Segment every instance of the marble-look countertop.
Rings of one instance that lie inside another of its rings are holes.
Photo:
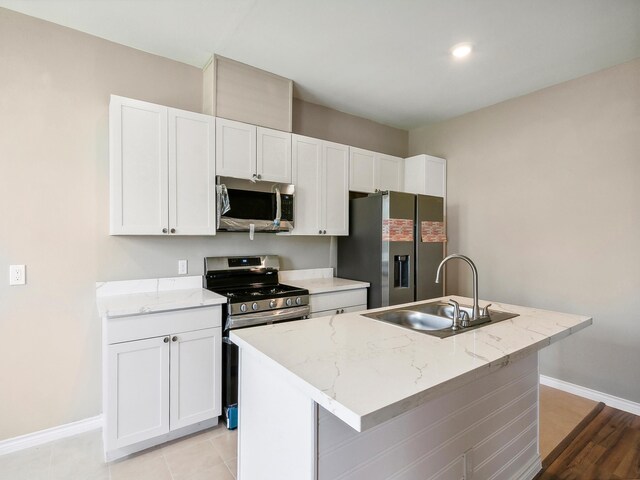
[[[493,302],[481,301],[480,306],[492,303],[492,309],[517,313],[518,317],[482,327],[443,339],[365,317],[355,313],[350,313],[231,331],[231,340],[242,348],[259,356],[276,371],[324,408],[358,431],[367,430],[434,398],[457,388],[578,331],[592,323],[592,319],[587,316],[568,314]],[[447,295],[466,305],[472,305],[472,299]]]
[[[334,292],[366,288],[370,286],[369,282],[365,282],[335,277],[333,277],[333,268],[326,268],[322,269],[318,269],[291,271],[280,271],[279,276],[280,282],[309,290],[309,294],[317,294]]]
[[[144,314],[211,306],[226,303],[226,297],[217,294],[202,288],[202,277],[177,277],[173,278],[136,280],[131,281],[101,282],[96,284],[96,300],[99,316],[105,319]]]

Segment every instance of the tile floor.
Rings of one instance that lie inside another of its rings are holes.
[[[103,460],[103,450],[101,430],[97,430],[22,451],[0,456],[0,480],[232,480],[236,477],[237,431],[228,431],[222,424],[212,429],[150,449],[124,459],[105,464]]]
[[[0,480],[234,480],[237,469],[237,431],[229,431],[221,424],[216,427],[108,464],[104,464],[101,431],[97,430],[22,451],[0,456]],[[540,448],[543,459],[597,403],[549,387],[540,386]]]

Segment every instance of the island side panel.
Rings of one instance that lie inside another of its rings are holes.
[[[240,348],[239,365],[238,454],[238,480],[281,480],[285,479],[308,480],[316,480],[316,435],[317,411],[315,402],[292,385],[272,366],[266,367],[263,360],[245,348]]]
[[[384,423],[361,433],[357,432],[320,406],[318,417],[318,480],[427,480],[472,480],[531,480],[541,468],[538,444],[538,357],[535,353],[501,368],[441,397],[437,398]]]

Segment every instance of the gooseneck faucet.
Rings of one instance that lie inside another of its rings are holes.
[[[478,274],[477,269],[475,265],[471,259],[463,255],[457,254],[451,254],[442,260],[438,267],[435,282],[439,284],[441,271],[443,267],[449,260],[456,259],[460,259],[466,262],[470,267],[472,271],[473,277],[473,305],[472,320],[476,320],[480,318],[480,311],[478,303]]]

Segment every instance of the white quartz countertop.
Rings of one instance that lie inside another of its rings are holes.
[[[226,303],[226,297],[217,294],[202,288],[202,277],[182,277],[184,278],[151,279],[102,283],[96,285],[96,299],[99,316],[104,319],[152,313],[210,306]]]
[[[371,285],[367,282],[365,282],[335,277],[333,277],[333,268],[324,268],[320,269],[285,271],[281,271],[279,275],[279,280],[283,283],[309,290],[309,294],[317,294],[367,288]]]
[[[443,339],[365,317],[357,312],[231,331],[231,340],[250,353],[258,355],[269,365],[321,406],[358,431],[364,431],[430,400],[528,355],[591,324],[590,317],[491,302],[493,310],[519,313],[518,317],[485,326]],[[467,305],[473,302],[468,298],[447,296]],[[481,307],[490,302],[480,301]]]
[[[291,285],[306,289],[308,290],[310,294],[316,294],[367,288],[371,284],[364,282],[334,277],[333,277],[331,278],[317,278],[293,280],[287,283]]]

